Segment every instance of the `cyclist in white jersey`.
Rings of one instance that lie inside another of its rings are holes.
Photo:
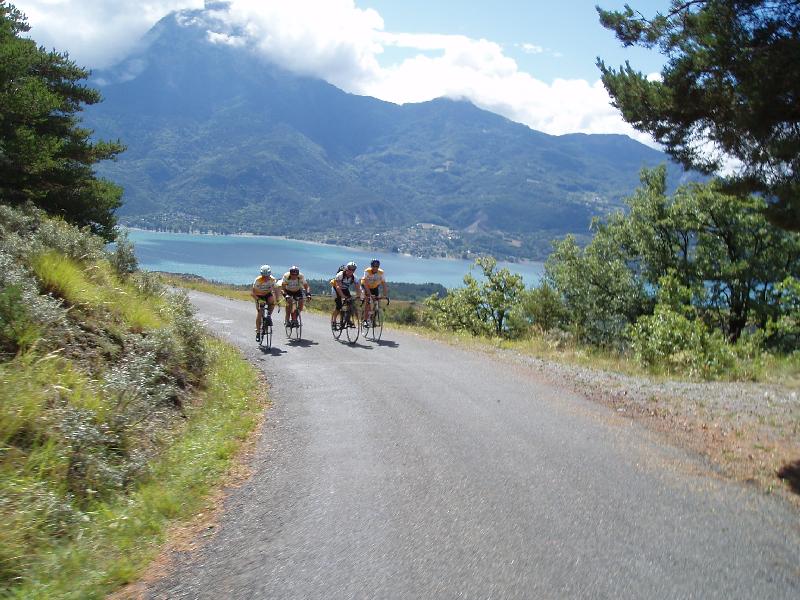
[[[271,274],[271,270],[270,266],[265,264],[260,267],[260,275],[254,280],[251,291],[251,295],[256,301],[257,310],[256,325],[256,338],[258,342],[260,336],[262,317],[262,309],[261,304],[266,302],[268,311],[266,318],[267,320],[267,325],[271,326],[272,322],[271,315],[275,307],[276,293],[278,282]]]
[[[331,327],[335,328],[344,300],[351,297],[351,286],[356,294],[359,300],[363,300],[361,293],[361,288],[356,274],[357,264],[351,261],[346,265],[344,270],[338,272],[336,276],[330,281],[335,299],[335,306],[331,316]]]
[[[372,307],[372,303],[377,301],[380,296],[381,286],[383,289],[383,297],[385,297],[388,305],[389,300],[388,285],[384,276],[384,272],[380,267],[380,260],[374,259],[370,262],[370,267],[365,270],[360,282],[366,299],[364,310],[364,326],[368,326]]]
[[[280,285],[285,300],[290,298],[297,303],[297,312],[301,313],[304,307],[304,296],[311,296],[310,287],[304,276],[295,264],[283,275]],[[289,324],[290,316],[288,309],[286,312],[286,323]],[[296,327],[298,323],[295,319],[291,324]]]

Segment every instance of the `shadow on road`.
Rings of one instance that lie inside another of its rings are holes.
[[[264,355],[281,356],[279,355],[285,354],[286,351],[273,346],[269,348],[263,347],[259,348]]]
[[[378,340],[372,342],[378,345],[378,346],[390,348],[397,348],[400,346],[397,342],[389,340]]]
[[[317,345],[319,343],[309,339],[302,339],[298,340],[294,339],[284,341],[288,347],[309,347]]]

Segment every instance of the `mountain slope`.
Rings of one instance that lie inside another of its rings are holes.
[[[165,17],[144,39],[140,51],[113,70],[94,75],[106,99],[87,113],[86,120],[99,137],[123,139],[129,150],[115,163],[103,167],[103,172],[126,189],[121,221],[142,226],[287,235],[432,254],[487,250],[501,256],[537,256],[547,249],[550,238],[570,232],[585,232],[591,217],[608,211],[637,186],[639,169],[667,161],[665,155],[621,135],[546,135],[464,102],[444,100],[402,106],[346,93],[323,81],[284,72],[245,48],[209,43],[205,11],[185,11]],[[426,230],[413,249],[407,241],[421,232],[417,222],[439,225]],[[682,174],[674,167],[673,180]]]

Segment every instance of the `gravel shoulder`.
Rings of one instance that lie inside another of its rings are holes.
[[[659,381],[543,359],[506,349],[485,347],[484,351],[503,361],[509,361],[533,370],[545,381],[563,387],[609,407],[619,415],[631,418],[660,433],[671,443],[698,453],[708,461],[713,470],[721,476],[753,485],[768,494],[779,494],[800,509],[800,390],[779,385],[745,382],[707,382]]]

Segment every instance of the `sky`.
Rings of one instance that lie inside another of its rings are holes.
[[[210,2],[209,41],[243,46],[292,71],[321,78],[346,91],[397,103],[420,102],[443,96],[468,100],[480,107],[549,134],[584,133],[622,133],[653,146],[652,138],[633,130],[613,107],[598,75],[597,56],[615,68],[628,60],[635,69],[656,76],[665,60],[655,51],[622,47],[611,32],[600,26],[594,4],[610,9],[621,9],[625,0],[493,0],[230,0],[226,6]],[[205,8],[205,0],[11,0],[27,17],[32,30],[27,34],[46,48],[65,52],[80,66],[97,69],[111,66],[127,57],[150,27],[173,10]],[[647,17],[668,6],[667,0],[626,0]]]

